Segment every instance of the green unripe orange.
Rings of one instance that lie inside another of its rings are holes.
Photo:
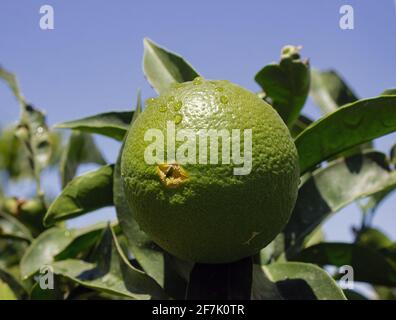
[[[231,262],[256,253],[274,239],[287,223],[295,203],[299,178],[298,155],[288,129],[274,109],[253,93],[227,81],[208,81],[198,78],[193,81],[175,85],[155,99],[149,99],[145,109],[131,126],[125,144],[121,162],[121,172],[131,213],[141,228],[161,247],[181,259],[198,262],[211,263]],[[207,146],[203,144],[202,132],[208,133],[210,129],[219,134],[217,140],[207,136]],[[169,134],[170,122],[177,132],[175,141]],[[160,145],[159,133],[163,134],[163,148],[152,148]],[[155,163],[147,157],[150,153],[157,158]],[[177,135],[187,129],[189,136]],[[154,134],[147,134],[151,129],[155,129]],[[175,148],[170,147],[174,140]],[[230,156],[227,162],[227,151]]]

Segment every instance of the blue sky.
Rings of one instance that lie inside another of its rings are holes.
[[[289,0],[257,1],[99,1],[1,0],[0,5],[0,64],[17,75],[25,96],[36,106],[46,110],[50,124],[114,109],[128,109],[134,106],[137,89],[141,89],[145,99],[155,94],[144,79],[141,66],[143,48],[142,39],[146,36],[184,56],[204,77],[214,79],[227,79],[253,90],[259,90],[253,79],[255,73],[263,66],[278,59],[281,47],[287,44],[303,45],[302,55],[310,58],[312,66],[319,69],[338,69],[360,97],[375,96],[387,88],[396,87],[395,36],[396,32],[396,9],[394,0],[370,1],[317,1],[313,0],[297,1]],[[353,205],[341,211],[325,225],[326,234],[330,240],[351,240],[350,225],[359,223],[359,210]],[[5,85],[0,82],[0,126],[18,119],[18,105]],[[395,194],[382,205],[374,223],[396,238]],[[39,7],[46,4],[52,5],[55,12],[55,30],[44,31],[39,28]],[[339,7],[348,3],[354,7],[355,21],[355,30],[340,30],[339,25]],[[97,137],[96,141],[103,150],[109,163],[115,160],[119,144],[109,139]],[[110,209],[106,209],[75,221],[74,226],[113,216]],[[377,141],[376,145],[379,149],[387,152],[396,140],[394,133]],[[51,173],[44,186],[53,192],[59,189],[56,173]],[[303,111],[316,119],[321,115],[309,100]],[[18,185],[10,189],[14,194],[26,188]]]

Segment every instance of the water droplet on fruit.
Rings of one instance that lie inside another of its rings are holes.
[[[175,97],[173,96],[169,96],[168,98],[168,102],[174,102],[175,101]]]
[[[176,114],[174,120],[176,125],[179,124],[182,120],[182,115],[180,114]]]
[[[147,100],[147,104],[151,104],[155,102],[157,100],[154,98],[150,98],[148,99]]]
[[[202,77],[197,77],[193,80],[193,84],[195,85],[199,85],[202,84],[202,79],[203,81]]]
[[[174,83],[170,86],[173,88],[178,89],[182,87],[182,83],[176,83],[178,82]]]
[[[224,88],[222,87],[217,87],[216,86],[215,91],[219,92],[223,92],[224,90]]]
[[[222,95],[220,98],[220,102],[224,104],[228,103],[228,98],[226,96]]]
[[[174,110],[177,111],[179,111],[182,107],[182,102],[181,101],[177,101],[174,106]]]
[[[167,106],[166,105],[162,105],[159,107],[159,111],[162,112],[166,112],[167,110]]]

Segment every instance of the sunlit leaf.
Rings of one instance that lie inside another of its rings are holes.
[[[113,165],[109,165],[101,167],[97,170],[89,172],[75,178],[70,182],[66,186],[50,206],[44,219],[45,225],[50,225],[58,221],[64,220],[79,216],[85,213],[93,211],[100,208],[113,205]]]
[[[160,93],[169,88],[171,84],[184,82],[193,80],[198,74],[182,57],[159,46],[149,39],[145,37],[144,42],[143,70],[147,79],[153,88],[159,93]]]
[[[17,240],[21,240],[29,242],[33,239],[30,230],[25,226],[17,219],[11,215],[0,211],[0,238],[5,238]]]
[[[396,96],[381,96],[374,98],[360,100],[342,107],[313,123],[298,136],[295,141],[299,156],[300,162],[300,170],[302,174],[320,163],[341,152],[350,148],[392,132],[396,130]]]
[[[353,156],[344,160],[338,160],[331,163],[326,167],[313,172],[312,176],[305,181],[300,188],[296,204],[291,217],[284,231],[286,240],[286,248],[293,247],[298,249],[302,244],[305,237],[324,221],[332,213],[336,212],[350,203],[360,198],[366,197],[396,185],[396,174],[386,166],[385,155],[378,152],[370,152]]]
[[[345,300],[346,298],[344,294],[333,279],[322,269],[312,264],[296,262],[285,262],[283,263],[274,263],[266,266],[262,266],[263,271],[268,279],[275,283],[279,292],[283,299],[290,300]]]
[[[11,274],[5,270],[1,268],[0,269],[0,301],[3,300],[7,300],[24,299],[27,295],[25,290],[20,282]]]
[[[87,117],[71,121],[64,122],[56,125],[57,128],[68,129],[73,129],[86,132],[104,135],[121,141],[124,137],[133,116],[134,112],[132,111],[114,111],[110,112],[102,113]]]
[[[81,229],[67,229],[55,227],[43,232],[39,237],[35,239],[25,253],[20,264],[21,274],[22,278],[30,277],[42,268],[49,265],[55,260],[75,258],[78,253],[93,245],[98,238],[101,232],[105,227],[104,223]]]
[[[3,300],[17,300],[17,298],[15,294],[7,283],[0,279],[0,301]]]
[[[88,261],[69,259],[53,263],[52,266],[55,273],[85,287],[100,291],[123,296],[135,299],[163,299],[167,297],[156,282],[146,274],[131,266],[121,249],[111,228],[107,228],[103,234],[102,238],[94,253]]]
[[[311,70],[311,88],[310,93],[315,103],[319,106],[323,113],[330,113],[334,111],[339,107],[353,102],[359,99],[357,97],[338,73],[332,70],[328,71],[323,71]]]
[[[15,75],[11,73],[4,69],[0,66],[0,78],[4,80],[9,86],[14,95],[19,103],[23,106],[26,104],[25,100],[21,92],[15,76]]]

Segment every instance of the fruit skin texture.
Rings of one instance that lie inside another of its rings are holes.
[[[293,141],[286,126],[273,108],[253,93],[239,86],[226,81],[207,81],[200,78],[193,81],[175,85],[155,99],[149,99],[145,109],[131,126],[125,144],[121,162],[121,170],[126,196],[131,212],[142,230],[148,234],[154,242],[170,253],[182,259],[202,263],[223,263],[235,261],[254,254],[271,242],[287,223],[296,200],[299,180],[298,155]],[[241,165],[221,164],[221,139],[219,139],[219,164],[186,164],[181,166],[188,176],[184,183],[175,188],[166,187],[161,181],[156,164],[150,165],[144,161],[144,150],[151,142],[144,141],[144,135],[147,129],[152,128],[160,129],[166,138],[166,121],[180,120],[181,115],[181,121],[176,126],[176,130],[187,128],[194,129],[241,129],[241,152],[243,152],[243,129],[252,129],[252,169],[249,175],[233,175],[233,168]]]

